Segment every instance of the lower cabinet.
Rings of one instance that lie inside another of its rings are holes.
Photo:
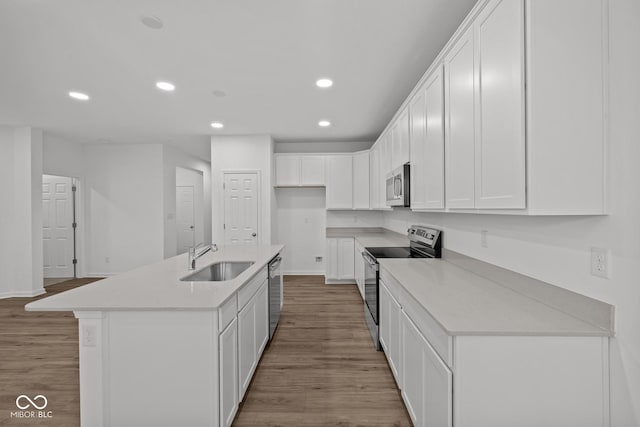
[[[238,383],[238,323],[236,318],[231,322],[219,336],[219,352],[220,356],[219,369],[220,393],[220,426],[230,426],[235,416],[239,404]]]
[[[534,426],[557,427],[575,426],[586,427],[609,427],[609,339],[605,336],[593,336],[501,335],[449,335],[439,324],[394,278],[381,270],[379,331],[381,344],[399,388],[404,402],[414,425],[426,427],[454,427],[463,427]]]
[[[364,250],[363,246],[356,241],[355,240],[354,262],[355,280],[358,286],[358,289],[363,299],[365,298],[364,294],[365,276],[365,262],[362,256],[362,253]]]
[[[326,245],[326,269],[325,273],[326,283],[353,283],[355,278],[354,253],[354,246],[355,248],[354,237],[341,238],[327,238]]]
[[[435,351],[408,316],[402,311],[401,316],[401,361],[402,371],[401,380],[402,388],[401,393],[411,418],[415,426],[429,426],[452,427],[452,372],[442,361]]]
[[[257,365],[268,338],[268,285],[266,281],[265,282],[247,304],[238,313],[238,354],[239,401],[242,401]]]

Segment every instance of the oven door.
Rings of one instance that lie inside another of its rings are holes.
[[[361,252],[365,262],[365,278],[364,285],[365,301],[366,307],[370,314],[376,326],[378,323],[378,288],[379,266],[376,260],[369,254],[365,251]]]

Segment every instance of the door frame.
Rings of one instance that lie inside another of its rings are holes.
[[[176,185],[176,235],[176,252],[180,252],[179,239],[179,233],[181,232],[178,226],[178,213],[179,203],[177,191],[180,188],[191,188],[192,192],[192,199],[193,203],[192,208],[192,230],[193,236],[192,243],[189,247],[194,247],[201,242],[196,242],[196,199],[195,201],[196,196],[195,185]]]
[[[257,227],[256,227],[258,236],[257,245],[261,245],[263,241],[262,232],[262,210],[263,212],[262,203],[262,189],[261,170],[255,169],[236,169],[232,170],[222,170],[222,208],[223,242],[226,242],[226,226],[225,228],[226,220],[226,205],[225,207],[226,199],[226,189],[224,188],[226,175],[241,174],[256,174],[256,184],[258,216]]]

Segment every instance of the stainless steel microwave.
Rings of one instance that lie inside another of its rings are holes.
[[[389,174],[387,175],[386,182],[386,206],[399,206],[410,207],[410,166],[408,162],[402,166],[395,169]]]

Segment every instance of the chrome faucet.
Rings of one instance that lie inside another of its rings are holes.
[[[218,250],[217,244],[205,245],[200,244],[194,247],[189,247],[188,260],[189,264],[188,269],[191,270],[195,270],[196,264],[196,260],[205,254],[210,251],[214,252]]]

